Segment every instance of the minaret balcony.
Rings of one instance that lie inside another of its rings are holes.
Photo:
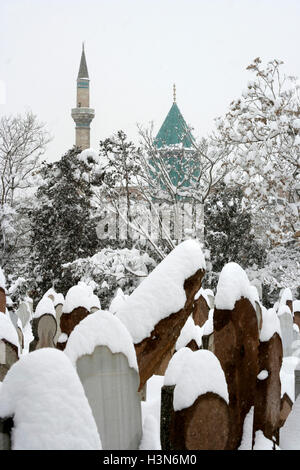
[[[80,107],[76,108],[71,109],[71,115],[74,121],[80,123],[90,123],[94,117],[95,115],[95,110],[91,108],[85,107]]]

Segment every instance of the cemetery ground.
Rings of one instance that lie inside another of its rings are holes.
[[[92,286],[82,281],[70,288],[65,297],[52,288],[47,291],[34,308],[30,297],[22,301],[15,313],[9,311],[4,275],[1,270],[0,304],[0,449],[5,450],[98,450],[115,452],[139,451],[178,452],[205,450],[300,450],[300,362],[300,303],[289,288],[284,289],[273,307],[268,309],[263,306],[258,290],[249,280],[245,271],[235,262],[225,264],[220,274],[215,292],[204,288],[206,262],[199,241],[189,239],[181,243],[127,296],[119,289],[107,310],[101,309],[99,298],[94,294]]]

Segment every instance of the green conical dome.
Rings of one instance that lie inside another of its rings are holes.
[[[162,148],[160,147],[182,144],[184,148],[191,148],[193,144],[194,139],[179,109],[175,101],[170,110],[157,135],[154,142],[157,148]]]

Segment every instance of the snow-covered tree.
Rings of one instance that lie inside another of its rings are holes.
[[[92,165],[80,158],[81,151],[77,148],[73,148],[64,155],[59,161],[49,164],[45,164],[40,172],[44,182],[38,189],[36,195],[36,203],[30,211],[31,228],[32,234],[31,277],[33,284],[33,291],[32,296],[40,296],[52,286],[60,292],[66,293],[73,283],[72,279],[62,278],[62,264],[73,261],[78,258],[93,255],[96,251],[98,243],[96,232],[96,222],[93,217],[93,208],[91,202],[92,194],[90,181]]]
[[[125,294],[130,294],[155,266],[155,262],[147,253],[143,253],[134,248],[129,249],[127,248],[118,249],[108,248],[104,248],[92,256],[84,258],[79,258],[74,261],[63,265],[63,276],[72,279],[74,283],[82,281],[89,285],[91,285],[94,291],[100,299],[102,308],[108,308],[118,288],[121,288]]]
[[[249,210],[243,209],[243,195],[242,191],[239,187],[231,188],[227,188],[225,184],[221,182],[216,189],[206,200],[204,215],[205,221],[205,246],[210,252],[210,258],[211,270],[207,272],[206,278],[208,285],[214,288],[216,284],[219,274],[225,264],[232,261],[236,262],[245,269],[253,266],[257,268],[262,266],[266,255],[266,251],[264,246],[256,241]]]
[[[34,185],[34,176],[37,171],[40,158],[44,153],[50,139],[44,124],[38,122],[37,117],[30,112],[23,116],[3,116],[0,120],[0,227],[1,231],[0,248],[0,264],[8,271],[18,270],[21,265],[20,259],[24,258],[28,248],[28,224],[26,220],[26,198],[28,189]]]
[[[300,136],[300,116],[299,87],[294,77],[284,75],[281,70],[283,62],[276,60],[270,61],[264,66],[260,58],[256,58],[247,69],[254,74],[254,79],[249,82],[241,97],[233,101],[225,117],[217,119],[217,131],[215,135],[216,141],[232,148],[232,160],[236,162],[237,168],[226,181],[232,180],[243,188],[245,197],[245,202],[254,212],[256,218],[257,228],[260,223],[263,234],[273,241],[278,241],[289,238],[297,229],[297,224],[299,220]]]
[[[134,192],[136,184],[136,179],[140,172],[139,154],[140,150],[132,142],[128,140],[126,134],[120,130],[115,135],[100,142],[100,149],[99,156],[101,164],[101,170],[97,173],[101,184],[100,191],[95,191],[99,201],[102,202],[105,198],[105,204],[109,203],[113,209],[119,216],[123,215],[126,223],[127,235],[127,239],[131,239],[130,234],[129,224],[132,220],[132,207],[136,198],[136,194]]]

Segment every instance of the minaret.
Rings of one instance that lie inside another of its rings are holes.
[[[86,61],[84,47],[84,43],[82,47],[82,52],[79,70],[77,80],[77,107],[72,110],[71,115],[74,120],[76,124],[75,130],[76,132],[76,146],[80,147],[82,150],[86,149],[90,147],[90,124],[95,115],[95,111],[89,107],[89,79],[87,66]]]

